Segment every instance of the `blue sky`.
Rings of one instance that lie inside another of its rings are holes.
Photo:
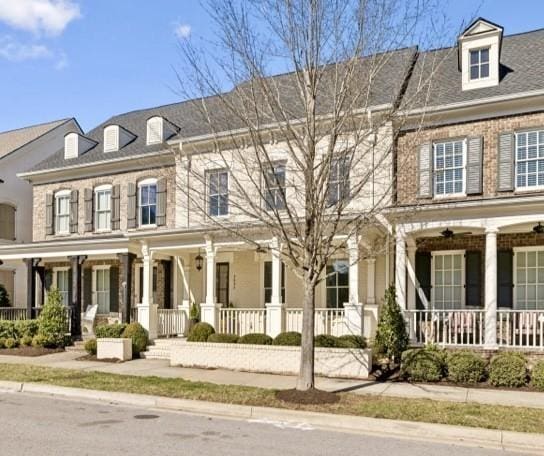
[[[0,131],[6,130],[65,117],[76,117],[86,131],[113,115],[132,110],[180,101],[175,93],[176,79],[172,66],[179,64],[176,34],[190,34],[193,39],[213,39],[213,25],[198,0],[0,0]],[[453,24],[459,24],[470,17],[480,5],[478,14],[504,26],[506,35],[544,27],[544,1],[537,0],[450,0],[446,13]]]

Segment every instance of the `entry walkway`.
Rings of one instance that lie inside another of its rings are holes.
[[[295,387],[296,380],[294,376],[252,373],[236,371],[170,367],[167,360],[140,359],[115,364],[92,361],[77,361],[84,353],[71,351],[48,355],[37,358],[0,355],[0,363],[22,364],[79,370],[84,370],[136,376],[154,376],[168,378],[182,378],[186,380],[277,389],[286,389]],[[481,388],[470,388],[439,385],[399,383],[380,383],[368,381],[341,379],[317,378],[316,386],[324,390],[350,393],[437,400],[457,402],[469,402],[537,408],[544,408],[544,393],[520,391],[496,390]]]

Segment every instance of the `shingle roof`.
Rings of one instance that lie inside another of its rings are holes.
[[[444,105],[454,103],[475,101],[492,97],[510,95],[544,89],[544,29],[503,37],[500,64],[500,81],[498,86],[462,91],[462,80],[458,65],[457,47],[429,51],[420,53],[401,105],[409,109]],[[427,81],[430,86],[426,84],[422,81]]]
[[[234,116],[225,114],[224,103],[220,97],[216,96],[198,100],[193,100],[152,108],[139,110],[114,116],[90,131],[86,136],[97,142],[97,145],[77,158],[66,160],[62,149],[28,171],[42,171],[76,165],[84,165],[111,159],[117,159],[156,152],[164,149],[164,144],[146,145],[146,122],[150,117],[161,116],[179,128],[178,138],[190,138],[211,133],[208,122],[202,117],[202,109],[198,107],[198,103],[205,103],[207,110],[213,118],[214,132],[241,129],[246,125]],[[414,60],[416,48],[408,48],[361,60],[361,65],[358,69],[361,73],[376,72],[367,99],[360,101],[367,108],[396,102],[402,86]],[[282,106],[287,106],[292,117],[296,118],[302,112],[296,102],[299,98],[294,80],[294,72],[271,77],[279,90]],[[134,140],[118,151],[103,153],[103,127],[116,123],[136,136]],[[240,108],[244,109],[241,95],[250,86],[242,84],[224,95],[235,103],[240,103]],[[319,99],[317,108],[320,113],[330,113],[330,101],[325,90]],[[269,120],[278,119],[270,114]],[[381,58],[378,64],[373,59]],[[365,80],[361,74],[361,80]]]
[[[32,141],[42,136],[48,132],[65,123],[71,119],[62,119],[59,120],[8,131],[4,132],[0,132],[0,159],[17,150]]]

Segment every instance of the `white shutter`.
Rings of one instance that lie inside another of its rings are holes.
[[[114,125],[113,126],[109,126],[104,129],[104,152],[111,152],[119,150],[119,127]]]
[[[70,133],[65,136],[65,150],[64,155],[65,159],[78,158],[78,133]]]
[[[160,143],[163,141],[163,121],[162,117],[151,117],[147,122],[147,145],[153,144]]]

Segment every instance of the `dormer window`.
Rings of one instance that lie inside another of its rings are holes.
[[[104,152],[111,152],[119,150],[119,127],[115,125],[105,127],[104,132]]]
[[[147,122],[147,143],[148,145],[160,143],[162,142],[163,134],[163,117],[151,117]]]
[[[489,48],[482,48],[484,49],[470,50],[470,79],[473,80],[488,78],[490,73],[489,72]]]
[[[64,136],[65,141],[64,148],[64,159],[70,159],[77,158],[95,146],[96,146],[97,142],[77,133],[69,133]]]

